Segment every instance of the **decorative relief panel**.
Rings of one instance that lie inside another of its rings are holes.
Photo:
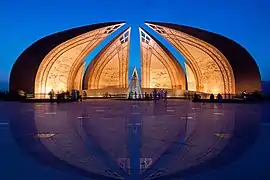
[[[88,43],[84,43],[84,44],[77,46],[72,49],[71,49],[63,54],[57,59],[56,63],[53,64],[51,68],[48,76],[46,80],[46,88],[50,88],[46,90],[49,91],[52,89],[53,89],[56,91],[66,91],[67,83],[68,79],[67,79],[72,66],[71,66],[74,60],[75,59],[76,59],[79,54],[84,48],[87,44]]]
[[[84,62],[83,65],[82,63],[78,71],[77,72],[76,76],[75,76],[73,88],[78,90],[82,90],[82,83],[84,70],[85,64]]]
[[[101,51],[92,61],[88,67],[85,75],[84,82],[85,86],[84,89],[100,89],[112,87],[117,88],[127,88],[128,84],[128,63],[129,47],[130,27],[113,40],[105,47]]]
[[[185,89],[185,75],[180,65],[177,61],[173,56],[165,47],[161,47],[155,40],[142,29],[140,29],[140,33],[141,37],[140,38],[141,54],[142,88],[156,88],[179,89]]]
[[[196,87],[197,83],[195,77],[195,76],[191,69],[187,64],[188,63],[185,63],[186,73],[188,88],[189,91],[196,91]]]
[[[153,54],[151,61],[150,70],[150,88],[163,88],[172,89],[172,85],[170,76],[168,71],[160,61],[161,60],[157,59]]]
[[[38,70],[35,81],[35,93],[48,93],[52,89],[55,91],[63,91],[70,90],[69,87],[73,87],[74,80],[75,80],[78,67],[83,60],[88,54],[90,52],[106,37],[111,33],[116,30],[124,24],[116,24],[116,25],[100,28],[78,36],[66,41],[59,45],[50,52],[48,54],[43,60]],[[111,28],[113,30],[107,33],[107,28]]]
[[[96,89],[100,89],[108,87],[113,87],[118,88],[119,86],[119,67],[119,60],[117,56],[114,56],[106,65],[103,69],[98,82],[98,88]]]
[[[67,86],[69,90],[73,89],[77,89],[77,87],[75,85],[75,80],[77,73],[77,69],[78,71],[81,66],[82,62],[79,60],[75,60],[72,65],[73,69],[73,70],[69,72]],[[97,41],[91,41],[81,52],[78,56],[77,59],[82,59],[82,58],[87,56],[92,50],[91,46],[92,47],[96,47],[97,46],[99,42]]]
[[[224,92],[225,88],[224,86],[226,82],[227,81],[224,81],[222,72],[218,66],[209,56],[209,55],[197,48],[185,43],[183,43],[184,45],[189,51],[192,54],[195,61],[200,68],[201,74],[202,72],[202,77],[201,82],[204,86],[204,92],[209,93],[216,93],[214,94],[221,93],[226,93]]]
[[[160,34],[165,38],[173,45],[178,49],[188,62],[192,70],[196,80],[196,84],[197,90],[209,93],[235,93],[235,86],[234,75],[231,67],[228,61],[224,55],[217,49],[213,46],[197,38],[193,37],[189,35],[176,30],[165,27],[152,24],[147,24],[153,29]]]

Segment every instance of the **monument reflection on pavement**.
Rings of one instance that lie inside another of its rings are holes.
[[[172,177],[183,177],[223,166],[239,157],[254,141],[257,135],[260,116],[259,105],[221,104],[200,104],[177,100],[170,100],[167,105],[160,101],[156,103],[150,102],[106,100],[92,100],[79,103],[61,104],[39,104],[17,103],[12,105],[14,110],[10,117],[10,126],[13,136],[20,147],[36,158],[45,165],[68,172],[72,172],[95,179],[168,179]]]

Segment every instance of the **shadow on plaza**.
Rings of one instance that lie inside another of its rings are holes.
[[[162,102],[123,102],[104,100],[100,101],[65,104],[17,104],[9,116],[11,132],[18,145],[29,154],[45,165],[72,173],[96,179],[160,179],[181,178],[224,166],[240,157],[253,143],[257,137],[260,118],[260,108],[255,105],[194,104],[183,101],[169,101],[167,105]]]

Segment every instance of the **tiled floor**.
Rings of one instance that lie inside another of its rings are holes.
[[[0,118],[1,168],[0,179],[27,179],[56,180],[63,179],[67,180],[100,179],[207,179],[269,179],[270,169],[270,144],[268,139],[270,135],[270,104],[203,104],[180,100],[168,100],[167,105],[162,101],[156,102],[146,102],[107,100],[90,100],[82,102],[56,104],[42,103],[32,103],[0,102]]]

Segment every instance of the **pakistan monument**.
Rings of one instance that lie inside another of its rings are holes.
[[[210,94],[239,94],[244,91],[248,92],[261,91],[261,79],[259,70],[255,61],[246,49],[234,41],[224,36],[196,28],[175,24],[156,22],[146,22],[144,26],[132,31],[134,34],[139,32],[140,44],[140,67],[135,67],[131,74],[131,78],[129,78],[129,72],[131,32],[131,27],[124,28],[126,22],[109,22],[80,27],[59,32],[45,37],[35,42],[20,55],[13,66],[10,77],[10,91],[13,92],[23,91],[27,94],[31,94],[36,98],[48,98],[48,94],[52,89],[55,92],[63,92],[75,90],[85,93],[87,97],[102,97],[106,94],[121,95],[127,98],[132,94],[132,98],[137,98],[146,92],[149,93],[156,89],[166,89],[169,97],[177,97],[182,95],[186,92],[194,92]],[[170,43],[185,59],[183,67],[172,53],[157,38],[145,29],[151,29]],[[87,66],[85,59],[101,42],[113,33],[115,33],[121,30],[105,47],[101,49]],[[136,71],[139,69],[140,74]]]

